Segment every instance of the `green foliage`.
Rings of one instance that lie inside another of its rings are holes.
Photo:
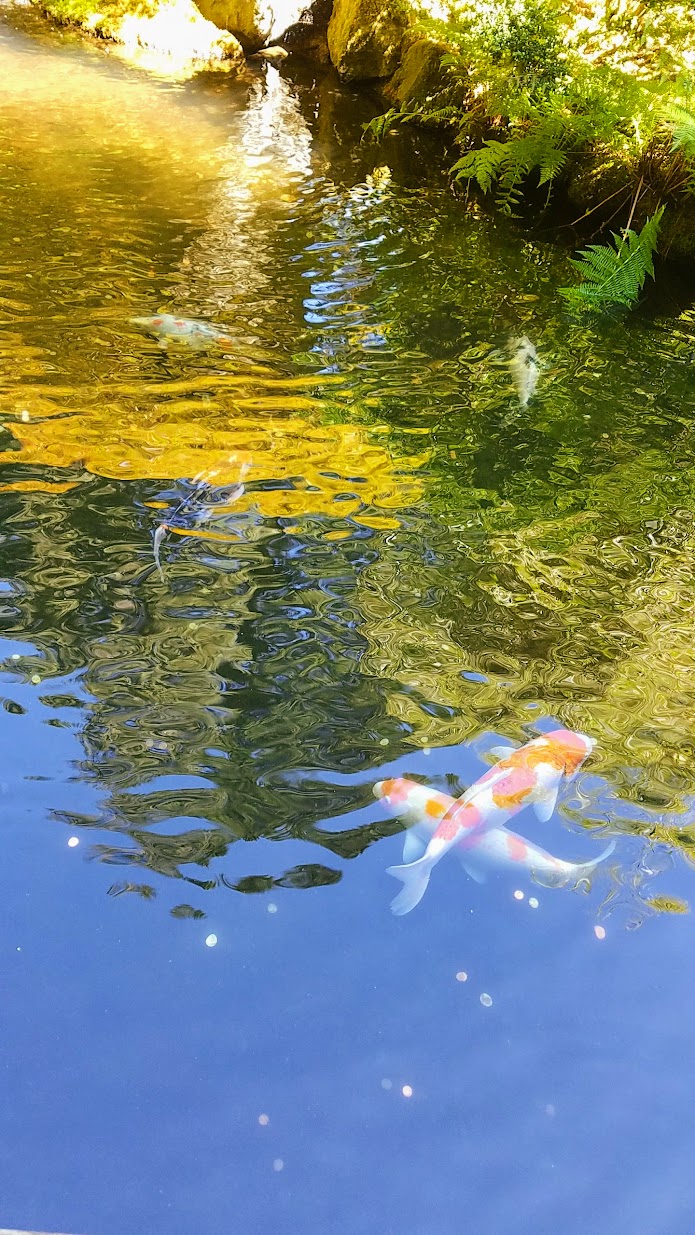
[[[608,245],[589,245],[572,263],[582,276],[583,282],[576,286],[559,289],[562,295],[573,307],[600,309],[609,306],[632,307],[636,302],[647,276],[654,277],[653,257],[657,244],[659,228],[664,209],[662,205],[638,233],[628,228],[621,237],[613,234],[615,248]]]
[[[662,116],[672,133],[672,151],[681,151],[686,159],[695,159],[695,113],[685,106],[678,103],[668,103],[662,110]]]
[[[363,139],[368,138],[375,142],[379,142],[397,125],[405,123],[415,123],[437,125],[441,125],[449,123],[459,125],[461,117],[460,108],[451,105],[428,109],[421,107],[417,107],[406,110],[392,108],[363,125]]]

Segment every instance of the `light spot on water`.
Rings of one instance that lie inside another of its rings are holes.
[[[485,992],[480,995],[480,1002],[484,1007],[488,1007],[492,1006],[493,1001],[491,996]]]
[[[22,658],[21,657],[19,653],[16,653],[12,654],[11,659],[14,661],[18,661]]]
[[[268,1114],[261,1114],[258,1118],[258,1122],[261,1126],[265,1127],[269,1125],[270,1121]]]
[[[423,750],[423,754],[428,757],[431,753],[431,748],[429,747],[424,747]]]
[[[393,1082],[388,1078],[382,1078],[381,1083],[382,1088],[387,1091],[391,1090],[393,1086]]]
[[[518,901],[524,900],[524,892],[518,889],[513,892],[514,898]]]
[[[382,738],[379,743],[383,748],[383,746],[387,746],[389,743],[389,739],[387,738]]]
[[[466,982],[468,978],[468,974],[464,971],[458,971],[456,974],[456,980],[461,983]]]
[[[270,902],[267,907],[267,912],[271,914],[275,914],[278,910],[278,906],[274,902]]]
[[[404,1097],[408,1098],[412,1097],[413,1093],[413,1089],[410,1085],[406,1084],[402,1088],[401,1092]]]
[[[552,1104],[547,1104],[545,1108],[545,1114],[549,1117],[554,1117],[556,1113],[556,1107]]]
[[[206,946],[211,948],[217,945],[218,939],[215,933],[211,933],[206,937],[205,942]]]
[[[68,847],[73,848],[79,845],[79,838],[75,836],[71,836],[67,841]]]
[[[533,897],[529,897],[528,903],[531,908],[535,909],[539,907],[539,902],[537,898]]]
[[[284,1167],[284,1161],[280,1158],[276,1158],[273,1162],[273,1170],[276,1172],[281,1172]]]
[[[41,683],[41,678],[39,674],[33,674],[30,679],[32,684],[37,685]]]
[[[604,940],[606,936],[606,932],[604,927],[600,925],[594,925],[594,933],[597,939]]]
[[[30,419],[30,415],[28,409],[23,409],[21,413],[21,421],[24,423],[29,423]]]

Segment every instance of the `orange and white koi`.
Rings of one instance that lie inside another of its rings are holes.
[[[575,863],[558,858],[503,826],[496,826],[457,843],[453,851],[468,874],[478,882],[484,882],[486,866],[528,871],[537,882],[550,887],[577,886],[581,881],[589,879],[595,867],[609,856],[615,848],[615,840],[593,860]],[[409,824],[404,843],[403,860],[411,863],[424,853],[431,837],[441,819],[455,808],[457,800],[448,795],[403,778],[380,782],[377,795],[392,812]]]
[[[509,747],[493,748],[493,753],[501,756],[500,761],[475,782],[459,799],[452,799],[452,805],[439,820],[423,855],[406,864],[388,868],[388,872],[403,882],[404,887],[391,904],[392,911],[398,915],[410,912],[419,902],[426,891],[432,868],[453,846],[463,842],[468,843],[489,829],[501,827],[528,805],[532,805],[539,819],[547,821],[553,814],[562,777],[572,778],[593,748],[594,740],[583,734],[559,728],[534,739],[518,749]],[[386,782],[375,784],[374,791],[376,797],[389,797],[390,803],[398,805],[398,782]]]
[[[148,317],[131,317],[129,322],[147,333],[157,338],[162,346],[166,346],[169,341],[181,341],[194,348],[202,348],[215,345],[223,347],[234,343],[225,331],[209,323],[192,319],[180,318],[166,313]]]

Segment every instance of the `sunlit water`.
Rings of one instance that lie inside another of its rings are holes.
[[[693,419],[695,316],[663,300],[624,319],[580,323],[565,312],[556,289],[572,277],[564,253],[454,201],[432,149],[420,157],[404,136],[376,148],[358,144],[371,105],[326,82],[249,71],[245,80],[158,81],[24,13],[7,13],[0,34],[0,406],[3,910],[1,1223],[77,1233],[333,1232],[337,1235],[564,1232],[691,1233],[692,949],[693,845],[695,482]],[[389,914],[400,829],[372,799],[371,784],[396,770],[457,793],[485,769],[496,741],[523,741],[558,720],[598,738],[596,753],[547,825],[522,815],[518,829],[564,858],[589,859],[612,837],[617,848],[588,893],[538,888],[521,876],[475,884],[445,860],[417,911],[400,920]],[[128,320],[164,310],[224,325],[234,346],[198,352],[144,338]],[[531,337],[541,365],[535,396],[521,408],[509,367],[510,339]],[[229,500],[243,464],[250,464],[242,499]],[[168,520],[157,573],[152,539]]]

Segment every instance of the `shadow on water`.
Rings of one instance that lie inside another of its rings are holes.
[[[235,1213],[246,1229],[362,1231],[407,1230],[459,1232],[459,1200],[477,1231],[585,1231],[565,1213],[562,1195],[582,1196],[593,1229],[687,1231],[681,1194],[651,1222],[626,1153],[608,1177],[592,1136],[621,1102],[641,1125],[612,1036],[630,1021],[630,1057],[666,1055],[683,981],[676,962],[692,885],[694,454],[692,427],[695,320],[690,309],[597,322],[569,318],[555,290],[568,279],[564,254],[452,199],[438,164],[427,182],[405,134],[375,148],[357,142],[370,107],[327,78],[289,77],[270,67],[232,83],[155,81],[16,10],[1,29],[3,218],[0,227],[0,599],[3,772],[10,963],[23,958],[5,1045],[14,1051],[28,1017],[43,1020],[37,990],[73,1041],[78,1010],[100,1060],[94,1110],[79,1117],[67,1075],[35,1063],[46,1041],[29,1033],[24,1069],[38,1067],[50,1097],[78,1119],[69,1144],[78,1155],[113,1102],[113,1162],[97,1186],[91,1155],[73,1176],[36,1114],[15,1146],[8,1221],[72,1229],[182,1231],[224,1231]],[[383,869],[398,858],[399,823],[384,816],[370,789],[383,775],[406,774],[457,794],[485,770],[496,740],[525,741],[553,721],[591,733],[598,750],[548,825],[523,819],[519,829],[562,856],[590,857],[606,834],[618,844],[587,898],[545,891],[535,919],[526,888],[465,883],[443,863],[422,907],[396,932]],[[174,1200],[164,1203],[129,1148],[129,1114],[107,1079],[124,1069],[162,1129],[153,1164]],[[168,311],[223,326],[232,345],[196,351],[142,336],[128,319]],[[635,966],[658,971],[665,952],[674,975],[656,1028],[640,1019]],[[521,408],[509,368],[510,341],[526,333],[537,347],[540,376],[529,405]],[[212,1135],[239,1147],[233,1183],[197,1149],[177,1182],[181,1121],[198,1147]],[[500,995],[499,1020],[480,1029],[477,998],[462,1011],[461,954]],[[240,999],[200,973],[202,940],[222,951]],[[124,1027],[137,1003],[147,1024],[118,1048],[96,1010],[100,1000]],[[662,1127],[673,1091],[657,1064],[644,1101]],[[146,1075],[140,1051],[168,1077],[193,1069],[177,1097]],[[598,1101],[595,1125],[566,1079],[569,1063]],[[267,1151],[249,1140],[271,1098],[277,1109]],[[306,1157],[284,1192],[280,1184],[294,1136]],[[418,1072],[423,1097],[413,1121],[384,1102],[407,1104]],[[8,1095],[8,1120],[32,1105],[20,1078]],[[402,1192],[412,1160],[433,1162],[431,1179],[418,1167],[416,1200]],[[40,1151],[50,1166],[40,1185],[19,1163]],[[354,1194],[355,1173],[371,1154],[362,1203]],[[639,962],[624,932],[645,922]],[[157,571],[152,546],[160,523],[168,526]],[[596,961],[594,924],[614,942]],[[223,1020],[231,1036],[205,1068]],[[180,1042],[164,1031],[180,1013]],[[134,1171],[130,1198],[117,1185]],[[230,497],[245,464],[244,492]]]

